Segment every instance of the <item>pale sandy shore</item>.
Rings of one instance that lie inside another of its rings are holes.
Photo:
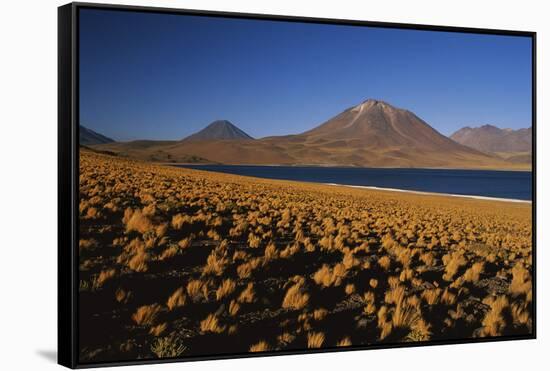
[[[480,200],[497,201],[505,202],[522,203],[532,204],[531,200],[512,199],[491,197],[471,195],[452,194],[446,193],[427,192],[421,191],[408,190],[393,188],[388,188],[372,186],[367,186],[349,185],[333,183],[322,183],[331,186],[347,187],[361,189],[366,189],[383,191],[396,192],[415,194],[423,195],[447,197],[468,198]]]

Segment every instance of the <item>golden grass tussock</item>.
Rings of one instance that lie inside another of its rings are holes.
[[[225,254],[216,249],[207,257],[206,265],[203,268],[203,274],[205,275],[212,274],[210,275],[220,276],[222,275],[229,261],[225,255]]]
[[[255,300],[255,294],[254,287],[253,283],[248,283],[246,287],[241,293],[239,296],[237,301],[240,303],[253,303]]]
[[[148,216],[144,215],[140,209],[133,210],[131,209],[125,209],[123,221],[126,226],[126,231],[129,232],[135,231],[144,234],[152,230],[154,226],[151,220]]]
[[[98,288],[102,286],[108,281],[114,278],[116,274],[116,270],[114,269],[109,269],[107,270],[101,271],[99,275],[97,277],[94,282],[94,287]]]
[[[439,288],[435,288],[431,289],[428,289],[423,291],[421,295],[428,305],[435,305],[439,303],[440,298],[442,290]]]
[[[253,258],[248,261],[242,264],[237,267],[237,273],[239,277],[239,278],[244,279],[251,277],[251,276],[255,270],[259,267],[263,260],[260,258]]]
[[[183,287],[179,287],[168,299],[166,305],[170,311],[174,310],[176,308],[184,306],[186,302],[186,298]]]
[[[191,246],[191,239],[189,238],[184,238],[179,241],[178,242],[178,247],[182,250],[184,250]]]
[[[323,308],[319,308],[313,311],[313,318],[317,321],[321,321],[327,316],[328,312],[329,311]]]
[[[150,260],[150,256],[146,251],[142,250],[140,251],[139,251],[128,260],[127,265],[131,270],[138,272],[145,272],[148,270],[148,266],[147,262]]]
[[[332,268],[325,264],[316,272],[313,276],[314,281],[319,285],[325,287],[336,286],[340,286],[344,277],[346,276],[347,270],[343,263],[338,263]]]
[[[269,345],[265,340],[264,342],[263,340],[250,346],[249,351],[252,352],[263,352],[271,350]]]
[[[325,337],[324,333],[320,332],[311,332],[307,334],[307,347],[310,348],[320,348],[324,345]]]
[[[171,224],[172,228],[176,230],[180,230],[185,224],[191,225],[193,222],[190,216],[182,214],[177,214],[172,217]]]
[[[235,316],[239,311],[240,310],[240,306],[238,302],[234,300],[231,300],[228,311],[231,316]]]
[[[339,347],[348,347],[352,345],[351,339],[349,337],[345,337],[343,338],[337,342],[336,346]]]
[[[199,279],[195,280],[190,280],[186,286],[186,290],[189,296],[193,302],[196,302],[203,299],[208,300],[208,287],[207,283]]]
[[[276,246],[273,242],[270,242],[266,247],[264,251],[264,263],[267,263],[278,258],[279,254],[279,253]]]
[[[287,291],[285,295],[283,300],[282,307],[286,309],[300,310],[304,308],[308,304],[309,300],[309,295],[306,291],[303,283],[299,282],[291,286]]]
[[[217,315],[213,314],[209,314],[205,319],[200,322],[200,328],[201,332],[206,333],[221,333],[225,330],[225,326],[221,325],[219,322]]]
[[[509,305],[509,302],[507,297],[503,295],[496,297],[488,297],[483,300],[485,304],[489,305],[490,309],[486,314],[482,322],[483,327],[483,331],[481,333],[482,336],[497,336],[501,335],[503,330],[507,326],[504,316],[504,311],[508,309]]]
[[[261,239],[260,237],[255,235],[254,233],[250,232],[249,236],[248,237],[248,243],[249,247],[253,248],[257,248],[259,247],[261,243]]]
[[[235,281],[231,279],[225,279],[220,285],[216,291],[216,300],[220,301],[221,300],[226,297],[230,295],[235,291],[236,285]]]
[[[378,259],[378,264],[382,269],[386,271],[389,270],[391,263],[391,259],[386,254]]]
[[[177,255],[180,250],[177,246],[172,245],[164,250],[160,256],[159,259],[161,261],[169,259]]]
[[[455,251],[454,253],[443,256],[443,262],[445,266],[445,273],[442,278],[448,281],[452,281],[454,277],[460,268],[466,264],[467,262],[463,255],[462,251]]]
[[[513,296],[526,295],[532,292],[532,285],[529,271],[521,264],[516,264],[512,269],[512,280],[509,286],[509,291]]]
[[[158,325],[154,326],[150,328],[149,333],[150,334],[154,336],[159,336],[164,333],[167,327],[167,323],[165,322]]]
[[[467,269],[463,276],[465,281],[467,282],[471,282],[475,283],[479,281],[480,276],[483,272],[484,268],[484,262],[475,262],[471,267]]]
[[[132,318],[135,323],[139,325],[152,325],[163,308],[157,304],[152,304],[150,305],[145,305],[138,308],[136,312],[132,316]]]

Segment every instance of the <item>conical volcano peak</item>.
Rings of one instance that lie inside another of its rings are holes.
[[[376,99],[370,98],[352,108],[352,111],[356,112],[359,111],[376,107],[384,109],[388,108],[392,109],[396,109],[396,108],[384,101]]]
[[[227,120],[216,120],[211,123],[206,127],[200,131],[183,139],[186,140],[240,140],[244,139],[249,140],[253,139],[253,138]]]

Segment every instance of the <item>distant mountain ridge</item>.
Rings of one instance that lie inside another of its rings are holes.
[[[112,143],[116,141],[108,137],[94,131],[82,125],[79,125],[79,144],[84,145],[92,145]]]
[[[275,165],[354,166],[369,167],[432,168],[529,169],[530,163],[522,161],[512,161],[465,146],[443,135],[410,111],[395,107],[384,101],[369,99],[343,111],[315,128],[296,135],[274,136],[252,140],[246,133],[240,133],[234,125],[228,122],[214,122],[202,130],[180,141],[150,141],[144,146],[142,142],[111,143],[97,146],[96,148],[125,154],[142,159],[156,161],[160,158],[167,159],[171,162],[180,162],[192,155],[217,163],[230,164]]]
[[[216,140],[250,140],[255,139],[249,135],[239,128],[227,120],[216,120],[203,129],[198,132],[191,135],[183,139],[183,141],[193,141]]]
[[[488,153],[532,152],[532,127],[515,130],[511,129],[502,129],[492,125],[484,125],[479,127],[464,127],[452,134],[450,138],[463,145]]]

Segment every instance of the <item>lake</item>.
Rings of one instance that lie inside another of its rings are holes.
[[[427,192],[523,200],[532,200],[532,173],[525,171],[454,170],[440,169],[406,169],[335,167],[291,166],[259,166],[237,165],[176,165],[180,167],[264,178],[358,186],[365,186]]]

